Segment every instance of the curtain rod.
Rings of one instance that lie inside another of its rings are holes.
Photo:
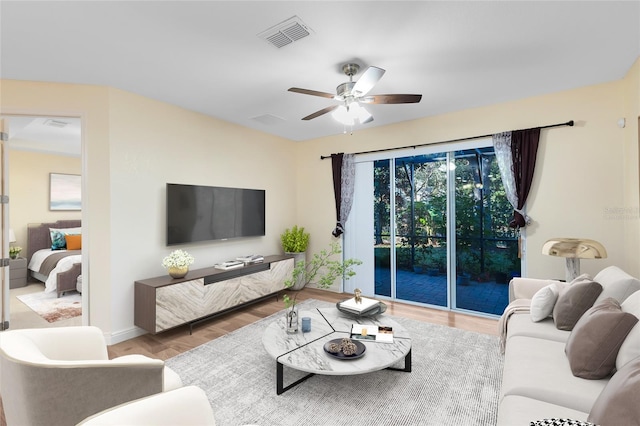
[[[442,144],[462,141],[478,139],[485,138],[494,136],[492,134],[486,134],[488,135],[475,136],[442,141],[415,145],[392,148],[387,148],[375,150],[352,153],[355,155],[375,153],[382,152],[405,149],[410,148],[416,148],[425,146],[429,146]],[[549,128],[567,126],[574,126],[574,122],[575,121],[571,120],[567,122],[526,129],[520,129],[523,130],[544,129]],[[322,160],[326,159],[331,158],[331,154],[327,156],[321,156],[320,159]]]

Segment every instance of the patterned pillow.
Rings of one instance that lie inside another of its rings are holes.
[[[535,421],[530,422],[530,426],[599,426],[592,423],[585,421],[574,420],[570,419],[558,418],[549,418],[551,419],[546,419]]]
[[[50,235],[52,243],[51,250],[62,250],[66,249],[66,242],[65,235],[77,235],[81,233],[81,227],[77,227],[75,228],[66,228],[60,229],[50,228]]]

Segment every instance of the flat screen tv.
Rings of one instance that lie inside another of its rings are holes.
[[[167,183],[166,190],[167,204],[167,245],[174,245],[195,242],[246,237],[265,236],[265,190],[204,186]]]

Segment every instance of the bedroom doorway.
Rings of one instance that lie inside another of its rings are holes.
[[[7,295],[3,302],[7,307],[8,328],[13,329],[72,326],[83,324],[83,299],[82,294],[75,290],[66,292],[59,298],[56,291],[45,291],[51,284],[45,286],[46,276],[32,277],[32,259],[35,251],[31,249],[29,233],[33,224],[72,220],[79,222],[83,217],[79,205],[64,206],[53,204],[57,195],[67,193],[63,187],[69,182],[82,179],[81,119],[77,117],[25,115],[4,115],[4,121],[8,128],[8,137],[5,145],[7,182],[9,199],[8,214],[5,230],[11,235],[9,246],[22,249],[15,258],[9,261]],[[52,277],[61,271],[54,268]]]

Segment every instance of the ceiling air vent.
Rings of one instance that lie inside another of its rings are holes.
[[[64,121],[53,119],[48,119],[43,122],[43,125],[52,127],[63,128],[70,124]]]
[[[285,21],[272,27],[267,30],[257,35],[274,46],[280,48],[306,37],[312,33],[312,30],[306,25],[302,21],[299,17],[293,16]]]

